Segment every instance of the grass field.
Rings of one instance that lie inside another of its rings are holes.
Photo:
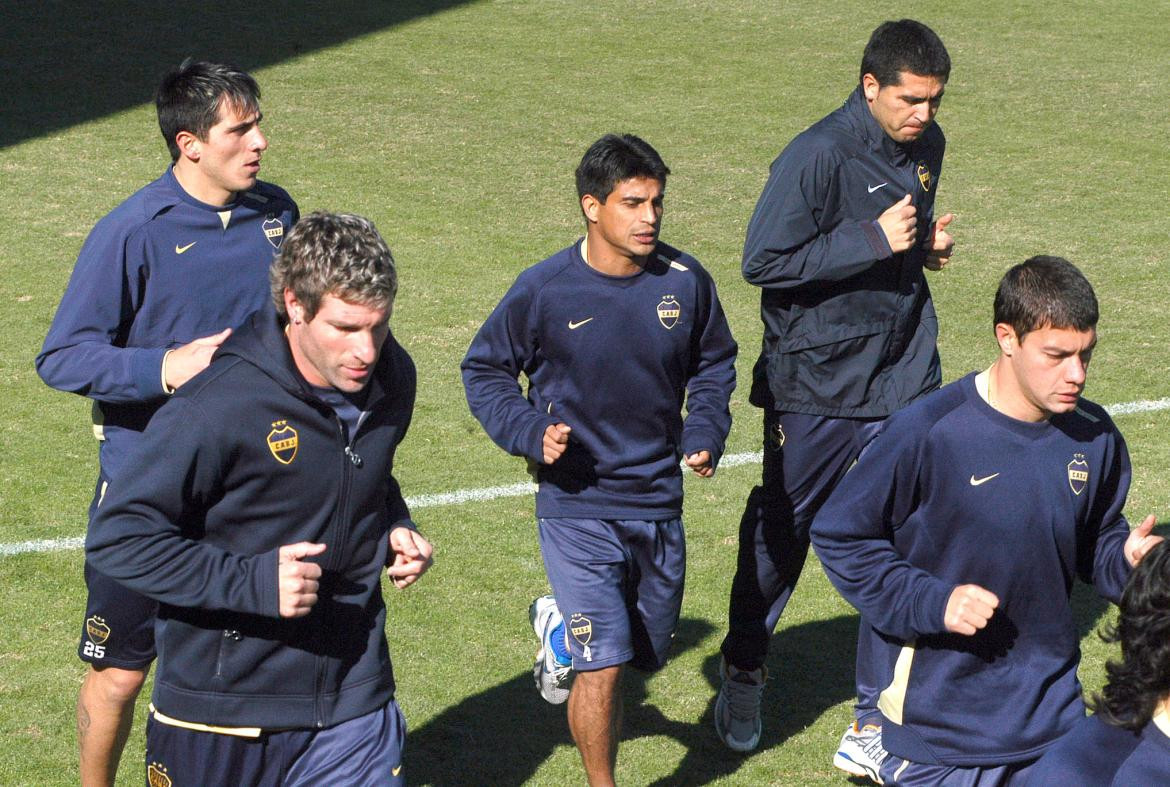
[[[758,293],[739,278],[739,255],[746,223],[773,157],[794,134],[840,104],[855,83],[861,48],[876,23],[908,13],[894,4],[677,0],[641,3],[502,0],[460,3],[351,4],[293,3],[253,14],[210,7],[188,15],[161,5],[48,3],[0,10],[0,83],[8,99],[0,117],[0,261],[0,544],[80,536],[97,466],[85,401],[43,387],[32,365],[83,239],[95,221],[168,164],[148,97],[159,74],[187,54],[234,61],[254,70],[264,90],[264,126],[272,141],[261,176],[286,187],[307,210],[348,210],[370,215],[394,249],[402,278],[393,329],[419,365],[419,398],[412,431],[398,457],[399,478],[408,496],[523,482],[523,466],[491,445],[465,406],[457,366],[476,328],[520,270],[566,245],[581,233],[571,173],[586,146],[606,131],[632,131],[654,143],[672,169],[663,238],[697,256],[713,273],[741,351],[730,454],[758,450],[759,416],[747,402],[746,382],[759,343]],[[940,348],[948,381],[991,361],[990,303],[995,283],[1008,266],[1036,253],[1060,253],[1079,263],[1097,288],[1103,317],[1087,395],[1105,405],[1167,398],[1170,349],[1165,307],[1167,65],[1166,1],[1051,4],[958,0],[914,8],[947,42],[955,65],[939,120],[949,139],[937,208],[956,212],[957,254],[950,268],[930,277],[941,322]],[[525,615],[529,600],[545,591],[529,496],[417,509],[417,520],[436,545],[438,562],[424,581],[406,593],[388,592],[389,636],[410,733],[408,772],[414,784],[578,784],[581,772],[561,710],[543,705],[530,684],[533,637]],[[625,784],[841,784],[829,757],[850,714],[855,614],[834,592],[813,559],[773,643],[761,749],[746,758],[724,750],[711,729],[711,708],[741,505],[759,470],[749,462],[687,485],[688,587],[673,662],[649,680],[630,680],[618,779]],[[0,783],[38,785],[75,782],[73,705],[83,669],[73,656],[85,595],[77,549],[0,556],[5,589],[0,615]],[[1130,518],[1170,508],[1165,408],[1117,416],[1135,462]],[[1078,593],[1086,687],[1098,688],[1110,650],[1092,632],[1111,614],[1089,593]],[[120,784],[141,784],[142,721],[127,750]]]

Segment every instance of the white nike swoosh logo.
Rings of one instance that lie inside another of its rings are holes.
[[[593,317],[590,317],[583,320],[577,322],[569,321],[568,326],[569,330],[574,330],[579,327],[593,320]]]
[[[393,768],[392,769],[392,775],[396,777],[397,776],[399,775],[402,769],[402,765],[400,765]]]
[[[970,478],[970,484],[973,486],[978,486],[1000,475],[1001,474],[997,472],[997,473],[978,479],[972,474]]]
[[[884,182],[876,186],[867,186],[868,193],[872,193],[888,185],[888,182]]]
[[[180,255],[184,253],[192,247],[196,245],[197,241],[193,242],[181,247],[176,243],[175,249],[175,253]]]

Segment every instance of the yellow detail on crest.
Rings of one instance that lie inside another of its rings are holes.
[[[662,300],[656,307],[658,318],[663,327],[669,330],[677,323],[681,313],[681,306],[674,295],[664,295]]]
[[[929,192],[933,183],[932,174],[925,163],[919,163],[917,166],[917,175],[922,186],[925,191]]]
[[[157,762],[152,762],[148,765],[147,774],[149,787],[172,787],[172,781],[167,773],[167,769],[161,764]]]
[[[85,626],[87,637],[94,643],[100,645],[104,643],[110,635],[111,631],[110,627],[106,624],[103,618],[96,616],[92,616],[86,620]]]
[[[573,613],[570,618],[568,623],[569,629],[574,638],[583,646],[588,645],[591,640],[592,632],[592,625],[591,620],[578,613]]]
[[[284,228],[283,223],[277,218],[271,216],[264,221],[262,226],[264,234],[267,239],[274,248],[279,249],[283,240]]]
[[[1089,466],[1082,453],[1075,453],[1073,458],[1069,463],[1067,467],[1069,485],[1074,494],[1079,496],[1084,490],[1089,480]]]
[[[267,444],[273,456],[281,463],[287,465],[293,461],[296,455],[299,443],[297,431],[282,420],[278,420],[271,423],[272,428],[267,437]]]

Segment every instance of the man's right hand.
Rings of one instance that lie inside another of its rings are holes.
[[[229,328],[213,335],[196,339],[167,353],[164,363],[166,385],[171,391],[176,390],[209,365],[212,355],[233,331]]]
[[[956,587],[949,597],[944,617],[944,628],[949,632],[971,637],[979,630],[985,628],[998,605],[999,600],[993,593],[977,585],[969,584]]]
[[[563,423],[557,423],[546,428],[543,438],[543,463],[547,465],[554,464],[564,453],[567,449],[571,427]]]
[[[308,542],[299,542],[280,547],[278,565],[279,611],[280,617],[287,618],[300,617],[308,614],[317,601],[318,581],[322,574],[320,564],[303,562],[303,558],[322,554],[326,549],[326,545]]]
[[[893,252],[898,253],[905,251],[914,245],[916,237],[916,208],[911,202],[911,194],[906,194],[903,198],[889,207],[877,219]]]

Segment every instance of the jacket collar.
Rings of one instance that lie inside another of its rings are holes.
[[[846,101],[844,108],[862,137],[871,149],[882,154],[886,158],[897,165],[913,158],[915,143],[903,144],[895,142],[882,128],[870,110],[862,88],[859,84]]]

